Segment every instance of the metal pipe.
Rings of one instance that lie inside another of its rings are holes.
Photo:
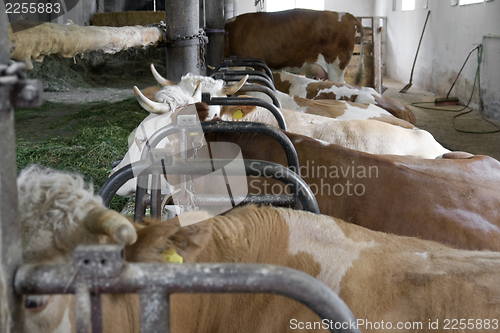
[[[249,97],[227,97],[223,98],[219,97],[210,97],[210,94],[206,93],[202,93],[202,102],[203,102],[209,105],[225,105],[248,106],[259,106],[268,109],[275,117],[279,127],[282,131],[287,131],[286,121],[283,115],[279,109],[274,105],[263,100],[258,98]]]
[[[255,74],[250,74],[247,79],[247,82],[252,83],[259,83],[264,85],[273,90],[277,90],[276,89],[273,82],[267,78],[269,76],[262,76]],[[228,81],[239,81],[246,76],[242,74],[230,74],[218,72],[217,74],[216,72],[214,78],[219,79],[221,79],[227,82]]]
[[[104,183],[99,192],[103,199],[104,205],[109,206],[112,198],[118,189],[127,181],[138,175],[138,187],[147,186],[139,183],[141,179],[147,179],[147,175],[156,171],[164,171],[168,174],[183,174],[200,175],[212,173],[212,169],[224,169],[227,175],[242,175],[238,165],[230,164],[233,160],[219,159],[212,159],[210,160],[187,160],[189,161],[176,160],[173,164],[168,166],[162,165],[160,161],[153,164],[147,161],[140,161],[126,166],[115,173]],[[296,193],[299,201],[302,205],[304,210],[319,214],[319,207],[313,193],[309,187],[296,173],[289,169],[275,163],[257,160],[244,160],[245,167],[247,176],[262,177],[268,176],[281,181],[291,187],[291,193]]]
[[[178,293],[271,293],[292,298],[307,306],[321,318],[341,323],[355,323],[356,320],[347,305],[328,287],[320,281],[307,274],[290,268],[272,265],[252,264],[169,264],[125,263],[119,275],[113,278],[113,284],[107,279],[97,279],[90,281],[93,289],[100,293],[147,293],[153,288],[160,290],[167,294]],[[54,294],[75,293],[76,285],[72,278],[71,265],[49,265],[31,264],[20,267],[16,274],[15,287],[16,292],[20,294]],[[343,332],[360,333],[358,329],[346,328]],[[338,332],[333,326],[330,332]]]
[[[219,70],[211,75],[212,78],[217,79],[221,79],[227,81],[231,80],[232,81],[238,81],[242,79],[237,80],[231,77],[231,76],[238,75],[242,76],[247,75],[261,76],[265,78],[269,81],[273,81],[272,80],[267,73],[261,71],[251,70],[230,70],[227,68],[220,68]],[[231,79],[226,79],[226,75],[230,76],[230,78]],[[274,83],[273,86],[274,88]]]
[[[295,148],[292,142],[285,134],[278,129],[268,124],[249,122],[231,122],[209,121],[200,122],[204,133],[237,133],[241,132],[252,133],[260,133],[273,137],[283,148],[287,158],[288,167],[291,168],[300,176],[299,162]],[[180,132],[180,128],[175,125],[170,125],[156,131],[148,140],[149,144],[145,146],[141,154],[141,160],[147,160],[150,151],[150,147],[156,147],[162,139],[170,135],[175,134]],[[243,100],[243,98],[238,98],[238,100]]]
[[[168,44],[167,47],[167,69],[166,78],[173,81],[180,81],[181,77],[189,72],[197,75],[201,74],[199,63],[200,59],[199,40],[196,36],[199,32],[199,2],[191,0],[165,0],[166,22],[168,22],[167,35]]]
[[[261,92],[269,96],[271,99],[273,103],[277,108],[281,108],[282,106],[281,102],[280,101],[277,96],[277,92],[262,85],[254,84],[245,84],[244,86],[239,89],[238,93],[253,92]]]
[[[233,201],[240,202],[240,204],[247,204],[251,203],[259,205],[260,204],[264,204],[276,206],[293,206],[295,203],[295,195],[279,195],[263,194],[256,196],[248,196],[244,198],[240,196],[233,195]],[[218,205],[216,204],[226,205],[231,204],[230,199],[226,196],[220,196],[197,194],[195,197],[195,203],[197,206]]]
[[[0,332],[19,332],[23,331],[22,297],[15,294],[12,288],[15,270],[22,262],[22,250],[20,234],[20,227],[17,208],[18,204],[18,197],[16,179],[16,161],[14,119],[14,111],[10,101],[12,85],[1,85],[0,90],[0,155],[2,159],[0,166],[0,218],[0,262],[1,266],[0,273]],[[7,65],[10,59],[8,31],[8,20],[3,1],[0,5],[0,65]]]
[[[216,66],[214,72],[218,71],[222,67],[236,67],[243,66],[263,69],[268,75],[272,80],[274,84],[274,80],[272,72],[265,62],[259,59],[253,58],[240,58],[232,57],[224,59],[222,63]]]
[[[206,23],[206,33],[209,39],[209,43],[207,46],[207,63],[211,65],[217,65],[224,59],[224,26],[225,22],[224,13],[224,0],[212,0],[205,3],[206,7],[205,13]]]
[[[146,289],[146,291],[141,293],[139,297],[141,313],[140,318],[140,333],[157,333],[162,332],[170,333],[170,307],[169,296],[161,286],[153,286]]]

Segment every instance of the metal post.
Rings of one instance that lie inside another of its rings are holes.
[[[206,32],[209,38],[209,43],[207,47],[207,62],[209,65],[216,66],[222,62],[224,54],[223,52],[224,42],[224,23],[225,25],[224,9],[225,5],[223,0],[213,0],[211,1],[206,1],[206,8],[205,12],[206,20]]]
[[[174,81],[180,81],[181,77],[188,73],[201,74],[199,65],[200,61],[199,39],[195,37],[199,31],[199,0],[165,0],[166,22],[168,22],[167,35],[167,39],[169,42],[167,46],[167,71],[166,75],[167,79]]]
[[[381,48],[382,42],[382,34],[385,27],[381,24],[382,18],[380,17],[372,17],[372,33],[373,39],[372,37],[374,48],[373,52],[374,58],[374,88],[378,93],[382,93],[382,46]]]
[[[15,271],[22,262],[22,253],[18,215],[18,198],[16,180],[16,165],[14,119],[14,114],[10,99],[11,85],[0,85],[0,154],[1,158],[0,167],[0,219],[1,248],[0,261],[1,266],[0,273],[0,332],[21,332],[23,320],[21,308],[22,297],[14,293],[13,280]],[[0,65],[7,65],[10,59],[7,24],[8,20],[3,3],[0,3]]]

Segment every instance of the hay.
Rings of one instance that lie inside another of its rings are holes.
[[[30,71],[33,67],[31,58],[41,62],[45,56],[53,54],[66,58],[70,58],[88,51],[100,50],[106,53],[115,53],[136,46],[144,47],[157,44],[164,39],[161,30],[157,28],[137,26],[133,27],[105,27],[87,26],[83,27],[72,24],[62,25],[51,23],[40,24],[29,20],[24,20],[13,23],[9,28],[10,51],[12,60],[25,61]]]

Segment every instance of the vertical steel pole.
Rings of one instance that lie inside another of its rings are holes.
[[[13,286],[13,280],[16,268],[22,263],[22,253],[18,215],[18,198],[16,180],[16,165],[14,119],[14,112],[10,100],[10,92],[12,87],[8,85],[0,86],[0,208],[0,258],[1,262],[0,277],[0,333],[15,332],[21,332],[23,323],[22,310],[22,297],[15,294]],[[0,65],[6,65],[10,59],[8,31],[8,20],[3,2],[0,2]]]
[[[224,33],[223,31],[225,22],[224,13],[224,9],[225,5],[224,0],[213,0],[209,1],[206,1],[206,8],[205,12],[206,18],[206,31],[209,38],[209,43],[207,47],[207,64],[215,67],[222,62],[224,53]]]
[[[167,39],[169,42],[167,46],[167,71],[166,75],[167,79],[180,82],[180,78],[187,73],[200,74],[200,68],[199,63],[200,59],[199,44],[199,39],[190,37],[197,35],[199,31],[199,0],[165,0],[165,5],[167,28]]]

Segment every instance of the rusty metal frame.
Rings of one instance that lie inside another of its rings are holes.
[[[84,314],[89,314],[91,291],[93,295],[110,294],[139,293],[141,309],[141,333],[169,332],[170,318],[170,295],[177,293],[268,293],[285,296],[299,301],[315,312],[319,317],[332,323],[330,332],[360,333],[359,329],[336,329],[334,323],[356,323],[356,320],[347,306],[335,292],[318,280],[307,274],[290,268],[272,265],[256,264],[230,264],[226,263],[212,264],[171,264],[127,263],[122,259],[123,247],[118,245],[79,245],[73,254],[73,264],[53,265],[30,264],[21,266],[16,274],[15,289],[18,294],[77,294],[76,298],[84,301],[80,303],[81,311],[77,312],[78,333],[88,332],[91,325],[97,330],[91,333],[99,333],[102,328],[102,318],[99,311],[93,311],[91,316]],[[153,299],[156,306],[149,306]]]

